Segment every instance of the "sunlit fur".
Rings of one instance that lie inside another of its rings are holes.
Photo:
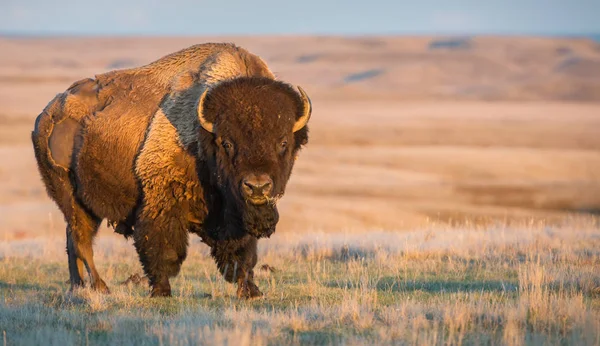
[[[132,238],[155,297],[171,295],[169,277],[176,275],[187,255],[188,232],[196,233],[208,244],[220,270],[228,281],[238,283],[238,297],[253,297],[261,295],[253,280],[258,237],[267,237],[275,231],[278,215],[275,203],[283,194],[298,150],[307,142],[307,127],[292,133],[294,124],[304,113],[302,98],[294,88],[277,80],[259,57],[231,44],[208,44],[194,46],[172,54],[141,68],[111,72],[78,82],[54,99],[38,117],[32,138],[39,169],[49,194],[64,214],[67,222],[67,244],[71,287],[83,285],[83,267],[87,268],[94,289],[109,291],[94,266],[92,245],[100,220],[108,219],[118,232]],[[72,163],[60,166],[53,161],[48,141],[56,124],[68,118],[79,122],[73,145]],[[248,173],[267,173],[273,180],[273,190],[266,204],[256,205],[243,199],[240,190],[241,179]],[[214,125],[215,130],[212,134],[200,127],[197,113],[199,96],[208,89],[204,114]],[[233,150],[227,151],[221,143],[226,139],[234,144]],[[282,151],[281,143],[285,139],[289,146]]]

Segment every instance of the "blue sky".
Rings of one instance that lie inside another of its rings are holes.
[[[180,35],[277,34],[343,34],[347,35],[380,34],[577,34],[600,33],[600,0],[414,0],[408,1],[358,0],[339,1],[325,0],[214,0],[210,1],[170,0],[0,0],[0,33],[64,35]]]

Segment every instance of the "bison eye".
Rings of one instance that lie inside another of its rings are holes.
[[[228,154],[232,154],[231,153],[233,149],[233,144],[230,142],[226,140],[223,140],[221,146],[226,150]]]
[[[287,148],[288,144],[287,140],[284,140],[280,142],[279,147],[279,152],[280,154],[284,154]]]

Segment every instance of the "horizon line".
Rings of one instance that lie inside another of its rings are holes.
[[[175,38],[194,37],[283,37],[380,37],[489,37],[532,37],[565,38],[591,38],[600,42],[600,32],[568,32],[546,33],[524,32],[520,33],[492,32],[480,32],[474,33],[462,32],[397,32],[365,33],[258,33],[253,34],[245,33],[208,33],[180,34],[168,33],[164,34],[156,33],[72,33],[50,32],[34,32],[0,31],[0,37],[27,38],[139,38],[167,38],[171,37]]]

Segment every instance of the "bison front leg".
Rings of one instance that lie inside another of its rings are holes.
[[[188,240],[188,232],[184,220],[176,217],[162,217],[152,220],[146,220],[142,219],[137,222],[134,228],[134,243],[144,270],[152,289],[151,294],[152,297],[166,297],[171,296],[171,287],[169,282],[169,278],[175,276],[179,273],[182,262],[185,260],[187,254]]]
[[[253,269],[257,262],[257,238],[247,235],[238,240],[225,240],[217,241],[211,250],[211,254],[215,259],[220,272],[222,273],[226,281],[238,284],[237,296],[240,298],[251,298],[263,296],[262,293],[254,282],[254,274]]]

